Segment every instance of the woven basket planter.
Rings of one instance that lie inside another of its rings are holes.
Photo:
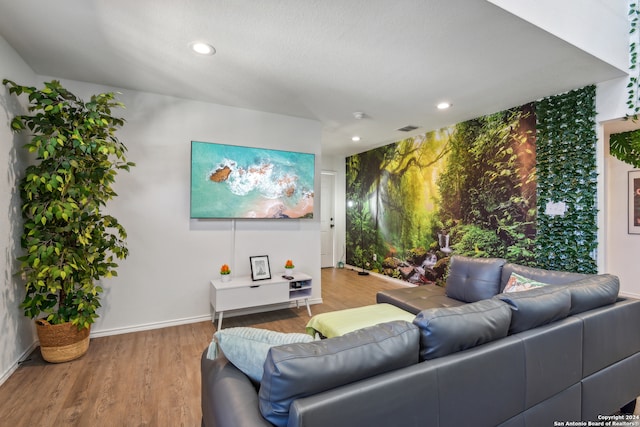
[[[42,357],[46,361],[52,363],[58,363],[70,361],[79,358],[87,352],[89,347],[89,341],[90,328],[84,328],[80,330],[70,322],[55,325],[49,324],[45,319],[39,319],[35,321],[40,344]]]

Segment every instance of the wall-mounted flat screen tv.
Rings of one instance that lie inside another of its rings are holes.
[[[313,218],[314,204],[314,188],[315,158],[314,154],[191,141],[191,199],[190,214],[191,218],[255,218],[259,219],[274,218]]]

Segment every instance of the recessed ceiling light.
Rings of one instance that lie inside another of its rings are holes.
[[[354,136],[351,138],[353,142],[358,142],[362,139],[358,136]]]
[[[438,104],[437,103],[437,108],[443,110],[443,109],[447,109],[451,107],[452,105],[451,103],[447,102],[442,102]]]
[[[215,48],[211,45],[207,43],[201,42],[194,42],[190,43],[190,48],[195,52],[201,55],[212,55],[216,53],[216,52]]]

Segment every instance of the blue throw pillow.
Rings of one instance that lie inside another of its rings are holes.
[[[229,361],[255,382],[260,382],[263,375],[263,366],[270,348],[274,346],[295,343],[304,343],[314,341],[313,337],[307,334],[297,333],[283,333],[262,329],[245,327],[223,329],[215,333],[207,355],[208,359],[214,359],[218,354],[219,349]]]

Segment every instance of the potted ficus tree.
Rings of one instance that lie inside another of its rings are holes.
[[[123,259],[129,254],[125,245],[126,231],[113,216],[104,213],[103,209],[108,201],[117,195],[111,187],[119,170],[126,170],[135,165],[126,159],[126,148],[114,134],[124,123],[124,119],[111,116],[111,109],[125,106],[116,100],[114,92],[92,96],[89,102],[84,102],[66,89],[56,80],[46,83],[42,89],[20,85],[4,78],[3,83],[15,96],[28,95],[29,114],[15,116],[10,123],[15,132],[28,131],[32,137],[24,147],[35,156],[35,161],[27,167],[19,183],[22,206],[23,230],[20,243],[25,252],[19,257],[21,273],[26,283],[26,293],[21,305],[25,315],[35,319],[43,357],[46,361],[57,362],[72,360],[84,354],[88,350],[90,325],[95,321],[103,290],[97,280],[117,275],[115,259]]]

